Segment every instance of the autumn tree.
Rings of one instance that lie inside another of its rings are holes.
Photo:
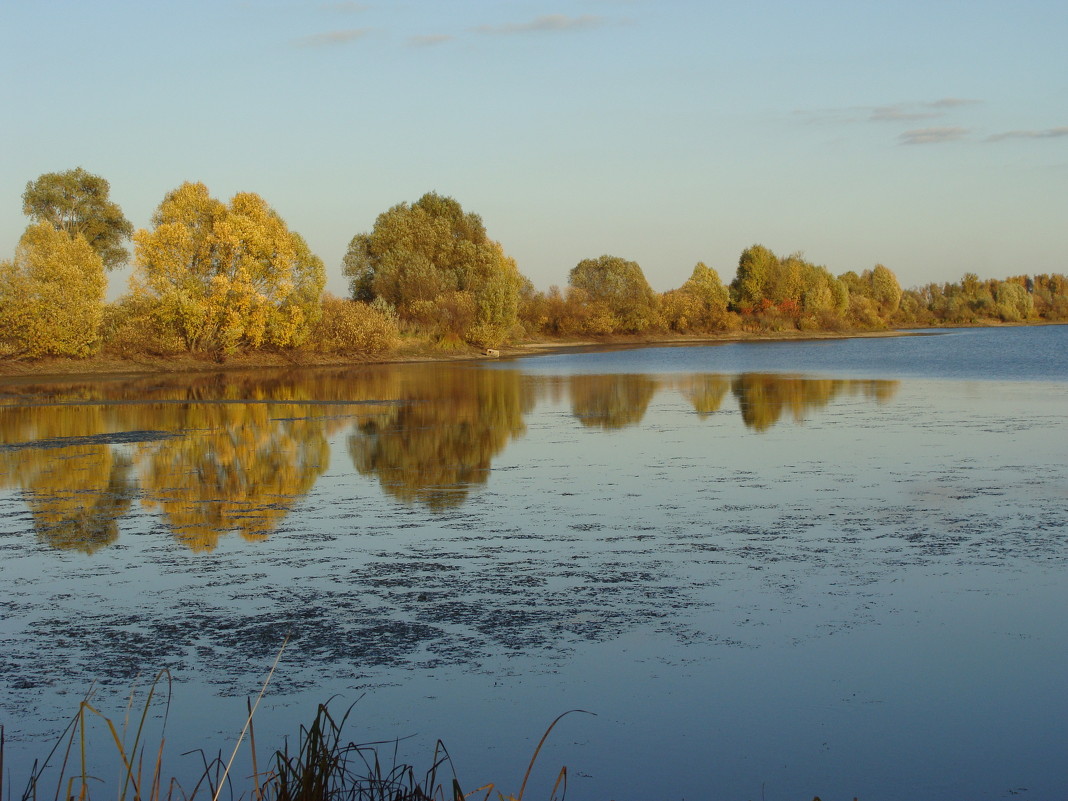
[[[743,251],[740,257],[735,277],[730,286],[731,300],[742,314],[748,314],[760,308],[767,298],[770,303],[769,288],[779,267],[779,262],[774,253],[762,245],[755,244]]]
[[[876,264],[868,277],[871,287],[871,297],[880,316],[888,321],[897,310],[901,301],[902,291],[895,275],[887,268],[881,264]]]
[[[104,178],[91,174],[80,167],[65,172],[43,174],[35,181],[28,182],[23,197],[23,211],[35,222],[45,222],[73,237],[80,234],[100,257],[106,269],[110,270],[126,262],[129,255],[122,243],[133,234],[133,226],[124,216],[119,205],[109,199],[110,185]]]
[[[325,271],[321,260],[311,252],[301,235],[290,231],[281,217],[254,193],[238,193],[227,205],[211,197],[203,183],[186,183],[169,193],[152,217],[153,231],[140,230],[134,234],[137,269],[130,284],[135,297],[147,298],[159,323],[175,332],[186,350],[207,350],[229,353],[240,347],[291,347],[303,344],[320,315],[320,300],[325,283]]]
[[[395,307],[402,320],[427,327],[441,336],[459,338],[483,346],[500,344],[516,325],[522,278],[514,261],[504,253],[502,246],[489,238],[479,215],[465,212],[455,199],[429,192],[413,204],[401,203],[379,215],[371,232],[354,236],[343,260],[343,272],[349,279],[353,300],[370,301],[380,297]]]
[[[106,278],[102,260],[80,233],[72,236],[46,222],[40,222],[29,227],[20,239],[13,261],[0,262],[0,351],[14,357],[35,358],[46,356],[87,357],[97,348],[106,288]]]
[[[569,272],[569,284],[572,289],[584,293],[585,301],[589,305],[591,324],[587,326],[588,333],[641,333],[655,327],[658,322],[658,297],[649,285],[639,265],[615,256],[603,255],[595,259],[583,259]]]
[[[841,324],[841,317],[848,307],[849,290],[823,266],[814,264],[805,259],[801,253],[795,253],[781,258],[762,245],[753,245],[741,254],[736,276],[730,287],[732,302],[737,310],[757,321],[762,326],[776,326],[789,325],[804,329],[835,327]]]
[[[1035,309],[1033,299],[1024,286],[1019,283],[1008,280],[998,282],[995,292],[995,300],[997,312],[1000,319],[1006,322],[1019,322],[1024,321],[1034,316]]]
[[[1040,274],[1033,277],[1032,282],[1032,299],[1034,303],[1036,312],[1042,319],[1053,320],[1068,320],[1068,276],[1061,274]]]
[[[679,333],[706,333],[730,328],[730,315],[728,311],[729,292],[720,280],[717,272],[700,261],[695,267],[689,279],[679,288],[665,293],[661,298],[661,313],[667,325]]]

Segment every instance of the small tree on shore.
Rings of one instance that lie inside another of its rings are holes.
[[[152,218],[153,231],[141,230],[134,234],[137,268],[130,284],[134,295],[147,301],[163,328],[173,330],[187,350],[209,350],[229,353],[240,347],[292,347],[304,343],[321,312],[320,301],[325,282],[325,268],[299,234],[290,231],[279,215],[254,193],[238,193],[227,205],[211,197],[203,183],[186,183],[168,194]]]
[[[13,261],[0,262],[0,349],[10,357],[37,358],[48,356],[87,357],[97,348],[103,314],[106,280],[103,261],[80,233],[72,236],[46,222],[40,222],[29,227],[20,239]]]

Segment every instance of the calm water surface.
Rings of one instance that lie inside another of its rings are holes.
[[[192,748],[229,751],[242,725],[246,696],[254,695],[286,635],[291,638],[256,721],[261,751],[308,720],[321,700],[340,711],[356,701],[347,734],[358,741],[400,738],[400,757],[427,766],[437,737],[444,738],[465,788],[491,781],[515,793],[537,740],[555,715],[577,707],[597,714],[566,716],[543,749],[528,797],[543,798],[564,763],[575,799],[1065,798],[1068,790],[1068,382],[1068,328],[976,329],[895,339],[660,348],[547,356],[508,362],[192,377],[176,385],[159,378],[0,387],[0,710],[7,740],[7,772],[23,776],[26,758],[42,757],[93,684],[97,707],[120,719],[127,695],[164,666],[175,680],[167,732],[170,773],[192,776],[200,758],[180,756]]]

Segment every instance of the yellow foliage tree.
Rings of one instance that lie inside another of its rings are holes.
[[[299,234],[289,231],[283,219],[255,193],[239,193],[226,205],[212,197],[203,183],[186,183],[166,196],[153,217],[154,231],[140,230],[134,234],[137,269],[130,283],[133,295],[151,299],[156,317],[164,327],[174,330],[186,349],[232,352],[240,347],[291,347],[303,344],[318,319],[326,272],[320,259],[313,254]]]
[[[731,322],[728,310],[729,292],[720,280],[717,271],[698,261],[690,278],[678,289],[667,292],[661,297],[661,312],[666,324],[673,330],[682,333],[703,333],[730,328]]]
[[[103,261],[81,234],[71,236],[46,222],[29,226],[21,238],[13,261],[0,262],[0,353],[15,358],[38,358],[46,356],[87,357],[97,348],[103,314],[106,279]]]

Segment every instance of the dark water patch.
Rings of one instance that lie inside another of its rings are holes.
[[[55,437],[22,442],[0,443],[0,452],[27,450],[42,450],[68,448],[91,445],[116,445],[155,442],[181,436],[183,432],[145,430],[147,431],[124,431],[84,436]]]

